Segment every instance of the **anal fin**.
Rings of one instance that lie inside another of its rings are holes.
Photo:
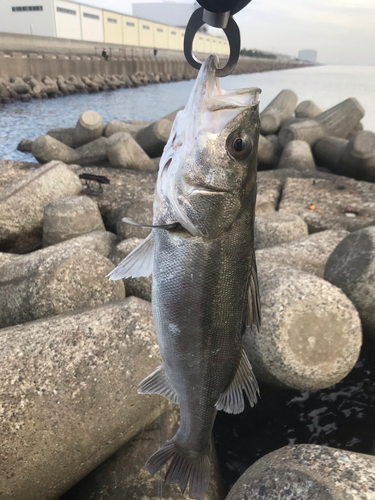
[[[236,373],[231,383],[225,392],[221,394],[215,406],[216,406],[217,410],[222,410],[228,413],[236,414],[241,413],[245,407],[244,395],[242,394],[245,393],[251,406],[254,406],[257,400],[257,393],[259,396],[259,387],[246,354],[242,348],[242,351],[240,363]]]
[[[175,404],[179,404],[179,400],[178,395],[175,391],[170,382],[166,374],[162,365],[161,364],[158,368],[141,382],[138,387],[138,394],[156,394],[160,395],[164,397],[170,401]]]
[[[111,280],[115,280],[132,277],[132,278],[141,277],[146,277],[152,274],[153,270],[154,252],[154,244],[152,234],[151,232],[144,241],[139,245],[128,255],[125,258],[113,271],[107,275]]]

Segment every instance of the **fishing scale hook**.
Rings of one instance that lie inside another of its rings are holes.
[[[203,63],[197,58],[193,52],[193,41],[196,34],[201,27],[206,24],[223,30],[228,40],[230,48],[230,52],[228,60],[225,66],[216,70],[217,77],[223,77],[232,73],[236,66],[240,55],[241,41],[240,32],[237,24],[232,16],[243,9],[251,0],[197,0],[201,7],[194,11],[186,27],[184,41],[184,53],[186,59],[192,67],[199,70]]]

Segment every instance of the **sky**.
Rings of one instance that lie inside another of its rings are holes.
[[[318,61],[326,64],[375,65],[375,0],[252,0],[248,6],[235,16],[241,31],[242,43],[242,48],[265,50],[296,56],[299,50],[306,49],[313,49],[318,51]],[[83,3],[99,7],[106,8],[124,13],[132,14],[132,3],[141,3],[141,0],[82,0]],[[184,0],[179,3],[194,3],[193,0]],[[166,3],[166,22],[167,18],[167,1]]]

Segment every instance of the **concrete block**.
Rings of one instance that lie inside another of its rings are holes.
[[[310,100],[306,100],[298,104],[298,105],[295,110],[295,117],[298,118],[312,118],[318,115],[322,112],[321,108],[314,102]]]
[[[263,213],[257,216],[255,220],[254,233],[255,248],[257,249],[270,247],[300,238],[308,234],[308,227],[302,218],[295,214],[282,211],[274,212]]]
[[[299,140],[295,140],[288,143],[285,147],[281,155],[279,163],[277,168],[290,168],[300,170],[315,170],[315,164],[313,156],[309,144],[303,141]]]
[[[264,497],[258,493],[265,493],[264,500],[278,500],[284,497],[301,500],[317,499],[322,500],[342,500],[346,499],[361,500],[372,500],[375,490],[374,467],[374,457],[349,451],[311,444],[301,444],[284,447],[264,456],[249,468],[235,484],[227,497],[227,500],[258,499]]]
[[[47,163],[55,160],[63,162],[69,164],[77,162],[79,159],[79,154],[73,149],[59,141],[55,139],[49,135],[44,135],[46,136],[41,136],[36,139],[35,140],[32,145],[32,153],[39,163]]]
[[[0,456],[0,487],[4,498],[22,500],[58,498],[159,416],[158,397],[139,397],[136,389],[139,382],[161,363],[153,324],[151,304],[133,297],[112,304],[58,316],[2,330],[0,338],[0,346],[3,361],[0,365],[0,383],[2,395],[2,411],[0,415],[0,426],[2,430],[2,452]]]
[[[375,284],[374,280],[375,274],[375,226],[370,227],[354,232],[341,241],[331,254],[327,262],[324,274],[324,278],[334,285],[342,289],[343,291],[355,305],[359,313],[365,331],[375,339]]]
[[[104,224],[96,202],[85,196],[74,196],[72,197],[67,197],[54,200],[46,206],[44,211],[43,230],[43,245],[44,247],[58,243],[89,232],[104,230]]]
[[[278,131],[282,122],[287,119],[292,117],[298,100],[297,94],[290,90],[282,90],[260,114],[261,122],[261,132],[264,134],[272,134]]]
[[[128,132],[117,132],[108,139],[107,138],[106,151],[111,166],[137,170],[157,170],[150,158]]]
[[[104,127],[101,116],[95,111],[84,111],[80,116],[73,133],[73,137],[74,147],[78,147],[88,143],[102,136]]]
[[[262,308],[262,325],[259,332],[254,328],[246,333],[244,340],[244,346],[256,376],[260,380],[274,385],[300,390],[319,390],[330,386],[340,381],[351,371],[358,359],[362,342],[362,332],[360,318],[355,307],[342,291],[324,280],[312,275],[280,264],[271,260],[259,258],[257,262],[260,293]]]
[[[151,158],[161,156],[164,148],[169,138],[172,126],[172,121],[165,119],[160,119],[144,129],[140,130],[137,134],[135,138],[138,143],[141,147]]]
[[[78,195],[82,189],[81,181],[64,163],[54,161],[37,169],[19,181],[11,184],[0,192],[0,250],[20,253],[29,252],[41,245],[42,239],[42,228],[44,208],[54,199],[66,196]]]

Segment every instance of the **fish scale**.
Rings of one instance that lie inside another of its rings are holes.
[[[260,309],[254,247],[254,224],[256,195],[257,149],[260,124],[257,97],[259,89],[243,89],[226,93],[220,89],[216,75],[217,57],[212,54],[203,64],[187,104],[177,115],[161,160],[154,200],[154,217],[151,234],[111,273],[111,279],[152,275],[152,306],[156,331],[163,364],[139,384],[139,394],[159,394],[180,406],[180,426],[175,436],[152,455],[146,463],[146,469],[153,475],[167,465],[166,482],[177,483],[183,492],[189,484],[189,498],[203,500],[209,482],[212,427],[218,410],[236,414],[244,410],[244,392],[252,405],[256,402],[258,386],[242,345],[242,336],[247,325],[260,325]],[[125,218],[128,223],[140,225]]]

